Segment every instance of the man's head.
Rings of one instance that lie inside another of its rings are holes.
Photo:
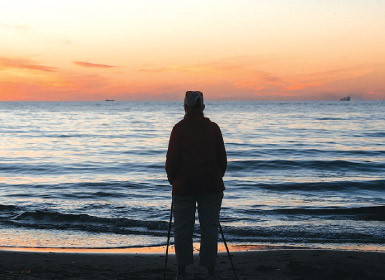
[[[203,96],[203,93],[199,91],[187,91],[185,96],[184,103],[185,112],[192,111],[198,111],[203,112],[203,111],[205,107]]]

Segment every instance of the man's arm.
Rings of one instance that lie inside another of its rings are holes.
[[[224,176],[226,171],[227,165],[227,156],[225,148],[224,142],[220,128],[217,125],[218,133],[218,155],[218,161],[221,172],[222,177]]]
[[[174,127],[171,133],[169,143],[168,149],[166,157],[166,163],[165,167],[169,183],[172,185],[173,182],[175,178],[179,164],[180,145],[179,136],[178,132],[175,126]]]

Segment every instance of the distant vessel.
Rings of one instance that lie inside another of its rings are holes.
[[[111,99],[106,99],[105,101],[109,102],[116,101]]]
[[[351,99],[351,97],[349,96],[345,96],[347,97],[340,98],[340,101],[350,101]]]

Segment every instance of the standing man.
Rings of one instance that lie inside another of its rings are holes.
[[[225,148],[220,128],[217,124],[204,117],[203,112],[205,106],[202,91],[187,91],[184,100],[185,117],[175,125],[171,133],[166,161],[166,170],[169,182],[172,186],[172,190],[175,220],[175,247],[178,269],[176,279],[187,279],[186,272],[186,266],[193,263],[193,233],[196,208],[198,208],[199,220],[201,233],[200,254],[200,265],[208,268],[208,279],[217,279],[215,270],[217,251],[219,216],[223,195],[225,188],[222,178],[226,172],[227,160]]]

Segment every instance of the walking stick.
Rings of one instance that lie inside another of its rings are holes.
[[[166,270],[168,258],[168,254],[169,244],[171,232],[172,217],[173,213],[173,201],[172,199],[170,213],[170,217],[168,231],[168,235],[166,249],[166,253],[164,269],[164,280],[166,279]]]
[[[223,230],[221,225],[218,220],[218,222],[219,228],[221,233],[224,244],[230,261],[234,274],[236,280],[238,280],[237,274],[234,266],[232,260],[227,244],[227,243],[224,236]]]

